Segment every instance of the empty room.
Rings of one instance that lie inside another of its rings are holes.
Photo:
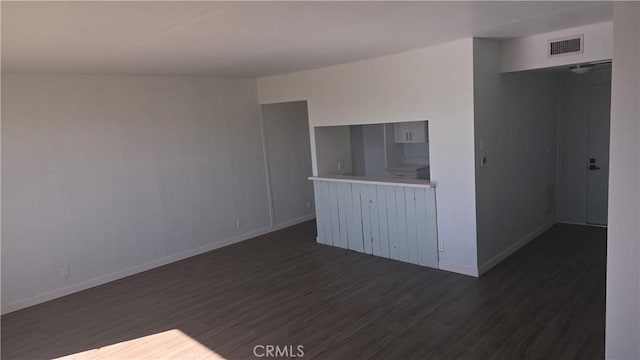
[[[2,359],[493,359],[640,359],[640,2],[582,1],[530,2],[308,1],[1,1],[1,228],[0,355]]]

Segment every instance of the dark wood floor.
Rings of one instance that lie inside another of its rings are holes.
[[[479,279],[379,258],[314,243],[315,223],[309,222],[26,309],[1,316],[2,359],[39,359],[59,357],[176,329],[225,358],[238,359],[254,358],[251,350],[258,344],[303,345],[306,359],[600,359],[604,357],[604,337],[606,230],[572,225],[557,225]]]

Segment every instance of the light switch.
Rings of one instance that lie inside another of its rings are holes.
[[[480,162],[480,168],[484,168],[486,166],[488,159],[487,161],[487,156],[483,155],[482,157],[481,155]]]

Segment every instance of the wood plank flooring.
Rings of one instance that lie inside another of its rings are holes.
[[[203,358],[252,359],[254,345],[304,345],[304,359],[600,359],[604,356],[606,229],[558,224],[479,279],[376,257],[315,243],[315,222],[308,222],[29,308],[2,316],[1,331],[2,359],[47,359],[76,354],[75,358],[115,359],[164,358],[187,359]]]

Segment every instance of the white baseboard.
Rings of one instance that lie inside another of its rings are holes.
[[[478,269],[476,268],[463,265],[454,264],[441,261],[439,261],[438,267],[439,269],[469,276],[478,277]]]
[[[315,214],[310,214],[299,218],[294,219],[269,227],[253,231],[249,233],[227,239],[189,250],[115,272],[103,275],[81,282],[23,299],[7,304],[2,304],[1,313],[5,314],[35,305],[64,296],[100,285],[171,263],[233,244],[304,222],[315,218]]]
[[[582,225],[587,226],[590,225],[584,222],[580,222],[566,221],[558,220],[557,223],[565,224],[576,225]]]
[[[549,229],[557,223],[555,219],[544,224],[522,238],[512,245],[481,265],[478,270],[479,274],[481,275],[501,262],[509,256],[540,235]]]
[[[565,221],[559,221],[557,222],[563,224],[576,225],[585,226],[601,228],[607,228],[607,225],[594,224],[577,222]]]
[[[268,229],[271,230],[266,232],[269,232],[279,230],[284,228],[298,224],[307,221],[314,219],[316,218],[315,213],[313,213],[295,219],[289,220],[279,224],[276,224],[272,227]]]

